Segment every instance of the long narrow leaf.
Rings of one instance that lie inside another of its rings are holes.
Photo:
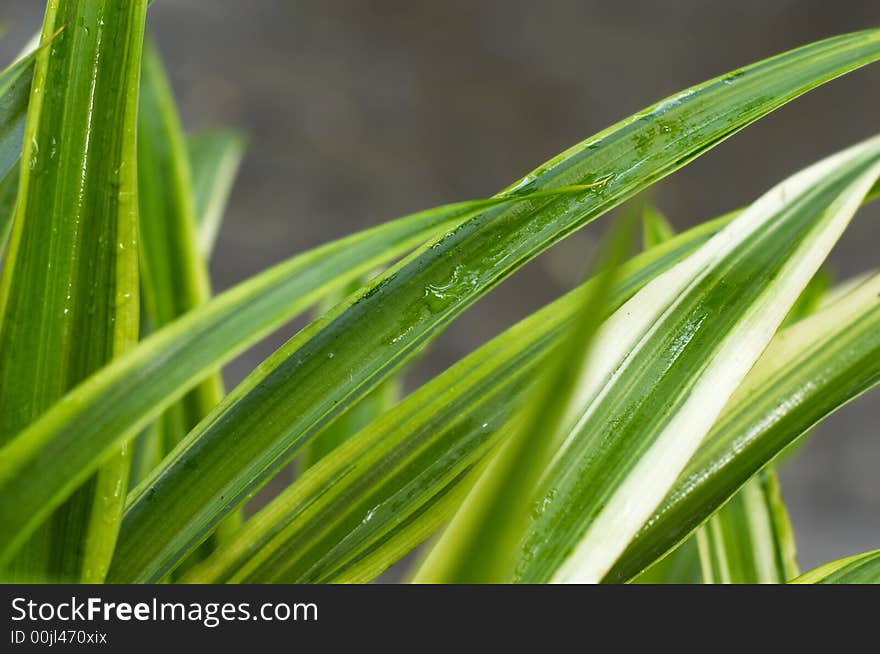
[[[610,582],[627,581],[684,539],[736,493],[738,489],[782,451],[824,417],[880,382],[880,274],[875,276],[826,305],[821,311],[780,332],[733,398],[701,448],[657,510],[604,580]]]
[[[825,564],[800,576],[791,582],[799,584],[880,584],[880,549],[869,552],[848,557]]]
[[[53,44],[37,51],[25,133],[20,185],[10,245],[0,284],[0,442],[7,443],[75,385],[136,342],[138,327],[137,218],[135,140],[139,70],[146,7],[145,0],[80,2],[61,0],[48,4],[42,40]],[[15,578],[99,581],[104,577],[115,540],[127,476],[128,459],[121,452],[78,492],[33,539],[8,573]]]
[[[16,198],[17,198],[19,179],[19,168],[16,166],[9,171],[0,181],[0,261],[2,261],[5,249],[13,222]]]
[[[197,243],[197,210],[187,147],[168,80],[156,49],[149,41],[144,51],[138,133],[138,160],[142,286],[146,308],[152,329],[159,329],[208,300],[211,294],[207,267]],[[212,374],[164,413],[158,424],[162,455],[168,452],[222,399],[224,392],[222,379],[219,372]]]
[[[651,205],[646,205],[643,209],[642,221],[643,223],[643,244],[646,249],[656,246],[672,237],[675,233],[673,228],[664,215]]]
[[[495,447],[509,430],[520,403],[537,380],[554,343],[570,328],[577,310],[591,292],[592,280],[517,324],[423,386],[341,448],[333,452],[245,524],[236,541],[217,553],[187,579],[200,582],[279,582],[368,581],[424,539],[451,516],[463,492],[468,490],[466,479],[485,453]],[[731,219],[727,216],[694,229],[657,248],[636,257],[622,267],[615,291],[605,310],[610,313],[661,272],[678,263]]]
[[[784,583],[798,574],[794,536],[778,485],[777,475],[773,469],[769,468],[751,480],[697,532],[693,539],[698,542],[703,578],[706,583]],[[830,274],[821,270],[808,284],[783,322],[784,328],[815,312],[830,286]],[[806,440],[803,436],[798,442],[802,443]]]
[[[3,256],[11,230],[14,214],[14,205],[19,183],[19,170],[26,119],[27,104],[29,100],[35,66],[36,52],[40,43],[40,37],[38,33],[25,47],[12,65],[0,74],[0,261]],[[46,47],[57,37],[57,33],[45,41],[42,47]]]
[[[604,325],[595,350],[598,354],[582,393],[582,413],[573,417],[573,427],[546,476],[555,495],[534,523],[524,545],[521,581],[594,582],[601,580],[668,492],[734,392],[768,343],[880,174],[880,136],[815,164],[769,191],[692,256],[645,287]]]
[[[651,585],[684,584],[702,584],[703,580],[698,546],[695,538],[690,538],[673,551],[632,580],[633,584]]]
[[[537,254],[778,106],[825,80],[880,55],[880,32],[875,30],[829,40],[778,56],[680,93],[568,150],[505,190],[509,194],[547,190],[573,184],[594,184],[583,196],[491,209],[466,222],[388,271],[359,296],[298,334],[257,369],[186,439],[164,468],[136,494],[126,511],[113,577],[116,581],[158,579],[201,541],[231,508],[254,492],[291,459],[302,444],[388,376],[476,300]],[[202,471],[198,481],[184,472],[196,466]],[[231,456],[239,463],[234,471],[226,463]],[[191,500],[184,504],[176,500],[184,494]]]
[[[535,505],[544,501],[541,477],[557,442],[565,438],[568,418],[591,355],[590,350],[616,283],[618,266],[629,248],[633,221],[631,217],[612,231],[600,248],[598,269],[603,271],[595,280],[574,317],[574,321],[547,363],[548,371],[523,403],[520,413],[520,424],[492,458],[453,518],[424,561],[413,581],[419,583],[504,583],[512,580],[518,557],[520,540],[529,523],[529,516]]]
[[[451,516],[467,487],[466,475],[507,430],[507,426],[551,344],[569,319],[580,291],[561,299],[497,338],[403,401],[397,408],[331,456],[253,518],[236,541],[192,574],[189,580],[203,582],[266,582],[369,581],[412,549]],[[754,424],[744,420],[741,427],[758,444],[764,436],[779,439],[779,423],[785,423],[786,408],[798,413],[798,399],[817,370],[824,370],[809,397],[822,400],[819,418],[843,404],[866,386],[841,387],[836,381],[849,378],[855,370],[875,383],[880,380],[880,364],[876,340],[860,339],[851,329],[860,324],[871,334],[880,330],[877,291],[866,286],[839,317],[792,339],[791,329],[779,335],[768,350],[769,364],[756,366],[745,386],[775,393],[766,406],[774,412],[772,422],[762,410],[749,414]],[[683,257],[733,216],[728,216],[684,234],[671,243],[637,258],[630,264],[616,300],[621,303],[649,279]],[[736,439],[730,440],[690,476],[710,475],[719,462],[736,456]],[[849,357],[828,356],[813,367],[802,368],[842,335]],[[790,424],[789,442],[807,428],[796,420]],[[774,372],[793,358],[798,363],[777,378]],[[795,343],[782,357],[773,354],[782,342]],[[738,412],[744,405],[733,401],[725,413]],[[699,562],[693,542],[694,561],[699,579]]]
[[[703,578],[707,584],[733,584],[784,583],[798,575],[793,534],[787,512],[782,502],[775,472],[767,471],[748,481],[732,499],[697,532]]]
[[[201,133],[188,139],[188,148],[198,221],[198,235],[199,247],[205,257],[209,258],[212,252],[229,195],[243,156],[245,143],[244,138],[238,133],[227,131]]]
[[[397,403],[400,399],[402,384],[401,373],[391,377],[349,409],[346,413],[329,425],[312,439],[304,449],[297,461],[300,471],[305,471],[337,447],[349,439]],[[323,315],[350,294],[356,292],[369,279],[363,278],[355,281],[340,293],[329,297],[316,308],[316,315]]]
[[[4,178],[18,163],[21,156],[28,104],[35,65],[36,53],[31,53],[18,61],[0,74],[0,179]]]
[[[225,293],[164,328],[82,383],[0,451],[0,561],[6,560],[41,521],[99,466],[115,447],[128,440],[209,373],[326,295],[333,293],[351,281],[486,207],[527,201],[529,197],[496,199],[459,203],[420,212],[306,252],[272,268]],[[557,193],[580,192],[565,188]]]

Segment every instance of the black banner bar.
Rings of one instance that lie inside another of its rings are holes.
[[[2,585],[6,631],[0,640],[0,652],[39,649],[87,648],[105,651],[136,651],[154,646],[179,651],[194,642],[201,648],[244,649],[269,652],[304,644],[328,646],[346,643],[369,649],[401,644],[460,647],[474,645],[474,633],[498,642],[545,646],[562,638],[573,639],[585,650],[604,642],[626,642],[693,628],[725,635],[724,640],[760,630],[779,631],[793,617],[801,627],[815,620],[829,628],[840,599],[848,595],[846,620],[850,628],[876,612],[878,589],[867,587],[573,586],[287,586],[130,586]]]

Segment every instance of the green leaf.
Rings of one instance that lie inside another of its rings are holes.
[[[315,437],[298,460],[301,472],[310,468],[340,445],[371,423],[398,402],[401,396],[401,381],[397,375],[388,379],[358,402],[337,420],[330,424]]]
[[[697,532],[703,580],[712,584],[755,584],[784,583],[798,575],[798,567],[796,561],[794,536],[786,509],[782,501],[775,472],[767,471],[749,480],[734,497]]]
[[[485,453],[501,438],[551,345],[568,323],[584,291],[580,290],[555,302],[469,356],[403,401],[396,408],[310,472],[248,522],[236,541],[191,575],[190,580],[200,582],[368,582],[416,546],[451,516],[467,487],[467,476]],[[651,278],[684,257],[735,216],[735,212],[676,237],[673,241],[640,256],[627,265],[615,301],[620,304]],[[861,352],[861,360],[875,366],[875,374],[880,374],[880,358],[867,346]],[[796,406],[784,393],[787,386],[777,387],[776,407]],[[797,384],[790,389],[796,395],[803,391]],[[820,385],[815,391],[820,397],[825,389]],[[852,314],[857,323],[863,316]],[[757,418],[767,425],[764,415]]]
[[[19,181],[19,169],[26,118],[26,113],[32,82],[39,36],[38,34],[27,45],[13,64],[0,74],[0,259],[1,261],[11,232]],[[54,35],[46,44],[50,43],[58,35]]]
[[[619,264],[630,245],[633,220],[629,219],[614,228],[600,247],[598,270],[602,271],[577,309],[574,321],[553,352],[542,380],[524,401],[519,424],[487,465],[448,526],[433,547],[414,578],[415,583],[508,583],[513,577],[518,557],[520,540],[529,523],[529,515],[536,505],[541,507],[546,491],[541,482],[542,474],[557,444],[565,438],[568,418],[577,399],[577,391],[586,372],[585,367],[593,340],[605,314],[605,306],[613,293]]]
[[[213,249],[228,199],[244,153],[245,140],[239,133],[227,131],[201,133],[188,139],[188,149],[197,214],[199,248],[206,258],[210,256]]]
[[[689,538],[673,551],[632,580],[631,583],[645,585],[674,584],[702,584],[703,580],[699,553],[696,538]]]
[[[27,109],[35,65],[36,53],[31,53],[15,63],[0,74],[0,179],[5,178],[18,163],[21,156]]]
[[[824,417],[880,382],[880,274],[841,294],[833,293],[835,299],[820,311],[786,329],[778,335],[737,391],[705,442],[646,525],[603,581],[610,582],[627,581],[681,542],[726,502],[753,476]]]
[[[818,272],[806,287],[786,318],[784,326],[791,325],[813,313],[818,309],[826,297],[832,284],[832,278],[831,273],[824,269]]]
[[[15,165],[0,181],[0,261],[2,261],[4,251],[12,226],[19,181],[19,167]]]
[[[880,137],[876,137],[799,172],[761,197],[699,251],[650,283],[605,323],[597,341],[589,379],[582,385],[582,412],[571,417],[570,432],[546,474],[551,495],[525,540],[519,580],[533,583],[546,581],[592,583],[600,581],[665,496],[802,291],[817,270],[880,174]]]
[[[272,268],[226,292],[159,331],[85,381],[0,450],[0,561],[7,560],[33,529],[102,463],[119,444],[128,440],[209,373],[326,295],[336,292],[347,283],[421,243],[429,237],[490,206],[527,201],[529,197],[492,199],[460,203],[420,212],[350,236],[302,254]],[[556,195],[583,190],[561,189]]]
[[[481,458],[501,441],[519,415],[517,409],[537,379],[554,344],[570,329],[577,310],[591,293],[594,281],[590,281],[504,332],[404,399],[401,403],[318,464],[247,522],[236,541],[217,553],[187,579],[196,582],[292,583],[369,581],[409,551],[451,517],[469,486],[468,482]],[[609,314],[659,273],[670,268],[730,221],[725,217],[692,229],[664,245],[640,255],[622,267],[614,294],[605,310]]]
[[[791,582],[797,584],[880,584],[880,549],[869,552],[848,557],[827,563],[804,574]]]
[[[166,73],[155,47],[148,41],[144,50],[138,130],[138,169],[140,218],[142,291],[152,330],[159,329],[207,301],[211,294],[208,271],[197,242],[197,210],[187,147]],[[159,453],[164,456],[220,401],[225,393],[220,373],[216,371],[165,412],[158,422]]]
[[[482,295],[548,247],[696,157],[766,113],[822,82],[880,56],[880,31],[874,30],[832,39],[780,55],[680,93],[566,151],[509,188],[507,194],[549,190],[571,184],[593,184],[583,195],[491,209],[469,220],[389,270],[359,296],[303,330],[252,373],[189,436],[164,468],[135,494],[127,509],[112,578],[117,581],[158,579],[199,543],[228,510],[249,496],[291,460],[300,446],[381,382]],[[233,470],[227,463],[231,457],[239,464]]]
[[[397,403],[401,397],[402,375],[398,374],[388,379],[354,405],[338,419],[332,422],[313,438],[303,450],[297,461],[301,472],[306,470],[369,424]],[[316,308],[316,315],[320,316],[326,313],[347,296],[355,292],[375,274],[356,280],[340,293],[329,297]]]
[[[319,470],[311,471],[248,522],[237,541],[192,574],[190,580],[198,582],[367,582],[411,550],[451,516],[467,488],[468,473],[503,435],[531,379],[541,367],[542,358],[568,321],[582,291],[576,291],[535,314],[460,362],[401,403],[392,412],[359,435],[351,445],[332,454]],[[636,258],[625,267],[626,274],[615,298],[621,304],[649,279],[685,256],[734,216],[736,212],[678,236],[674,242]],[[857,350],[850,360],[840,360],[843,377],[855,362],[872,366],[880,380],[880,358],[868,343],[848,341]],[[798,383],[781,387],[775,397],[776,407],[795,407],[803,386]],[[699,582],[699,560],[692,542],[696,577],[681,581]],[[848,399],[845,394],[825,408],[827,414]],[[824,338],[815,343],[804,341],[804,348],[825,349]],[[859,323],[865,315],[850,311],[841,315]],[[764,415],[755,415],[759,425],[769,424]],[[862,294],[872,305],[876,302],[868,290]],[[820,398],[827,389],[821,385],[814,390]],[[839,325],[840,330],[828,337],[831,342],[846,325]],[[787,331],[776,338],[787,340]],[[803,379],[808,380],[814,371],[808,371]]]
[[[28,102],[35,64],[36,52],[26,54],[0,74],[0,259],[4,253],[12,227],[19,180],[19,164],[22,148]]]
[[[37,51],[24,142],[19,194],[7,259],[0,281],[0,443],[7,443],[70,389],[136,342],[138,333],[137,213],[135,141],[139,71],[145,12],[145,0],[77,2],[64,0],[48,3],[42,41],[53,44]],[[115,541],[129,464],[118,443],[115,457],[55,514],[52,520],[32,540],[8,573],[13,578],[97,581],[103,579]]]
[[[691,538],[698,543],[702,569],[702,576],[706,583],[783,583],[798,574],[794,536],[784,504],[779,491],[776,473],[770,467],[751,480]],[[815,312],[827,292],[831,282],[831,276],[826,270],[820,270],[810,281],[797,300],[783,323],[784,328]],[[793,453],[790,446],[779,460]],[[807,439],[804,434],[796,443],[801,444]]]
[[[643,208],[642,214],[643,236],[643,244],[645,249],[649,249],[666,241],[674,235],[675,231],[664,215],[651,205],[647,204]]]

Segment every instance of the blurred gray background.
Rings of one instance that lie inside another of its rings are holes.
[[[446,202],[488,196],[563,149],[677,90],[775,53],[833,34],[880,25],[880,5],[875,0],[601,1],[490,1],[156,0],[150,11],[151,27],[165,55],[188,129],[235,126],[249,134],[250,145],[211,266],[216,291],[223,289],[299,251],[390,218]],[[880,131],[880,68],[876,65],[829,84],[775,113],[656,186],[653,199],[680,229],[744,204],[793,171],[835,150]],[[830,559],[880,546],[880,433],[880,393],[872,392],[827,421],[782,473],[783,489],[795,526],[802,567],[808,568]],[[409,381],[419,383],[576,283],[601,228],[597,225],[578,233],[493,291],[441,336]],[[840,278],[880,264],[880,210],[876,203],[862,212],[830,260]],[[44,3],[37,0],[0,0],[0,14],[13,31],[0,41],[0,56],[7,61],[39,26]],[[229,384],[235,383],[302,325],[301,321],[279,332],[226,369]]]

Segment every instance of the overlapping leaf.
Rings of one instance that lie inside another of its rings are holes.
[[[18,167],[14,167],[4,178],[0,179],[0,260],[2,260],[8,238],[11,230],[14,214],[15,204],[18,191],[19,175],[19,171]]]
[[[197,208],[187,147],[168,80],[155,47],[148,42],[145,48],[141,81],[141,106],[139,114],[138,160],[142,286],[145,304],[152,329],[159,329],[208,300],[211,294],[207,265],[199,249],[197,238]],[[219,373],[213,373],[165,412],[158,423],[159,451],[164,455],[223,398],[223,383]],[[211,217],[212,221],[219,220],[219,210],[212,209],[217,215]]]
[[[823,565],[800,576],[791,582],[799,584],[880,584],[880,550],[873,551],[844,558]]]
[[[202,581],[363,581],[371,578],[422,540],[447,519],[461,495],[462,480],[500,436],[535,371],[540,369],[541,356],[570,315],[572,298],[563,298],[481,349],[437,378],[324,462],[254,518],[235,544],[216,556],[191,578]],[[617,298],[621,302],[656,273],[675,262],[728,220],[729,216],[681,236],[653,252],[642,255],[627,266],[624,286]],[[825,321],[824,329],[810,330],[809,337],[796,340],[804,350],[802,363],[854,325],[862,324],[878,301],[864,290],[849,312],[841,313],[842,324]],[[844,359],[826,358],[825,365],[839,365],[838,375],[845,376],[859,367],[870,366],[875,377],[880,373],[875,343],[858,339],[857,335],[847,340],[851,355]],[[817,369],[797,369],[799,374],[786,371],[791,384],[769,383],[775,397],[766,405],[774,408],[777,421],[785,417],[778,407],[798,407],[786,393],[798,396]],[[821,383],[813,392],[825,398],[822,416],[851,398],[846,390],[831,395]],[[746,385],[753,387],[787,360],[775,356],[771,366],[759,366]],[[760,442],[762,426],[769,425],[764,414],[752,412],[754,439]],[[809,426],[792,423],[786,437],[788,443]],[[735,402],[727,413],[742,407]],[[777,450],[771,448],[766,462]]]
[[[566,437],[567,422],[577,400],[577,390],[589,371],[593,342],[605,315],[606,304],[613,295],[619,265],[631,245],[634,218],[630,215],[616,225],[600,246],[596,268],[602,271],[589,286],[590,291],[577,309],[573,321],[546,363],[543,377],[521,404],[517,426],[489,462],[413,578],[416,583],[510,583],[518,561],[520,540],[529,523],[534,504],[543,502],[542,476],[556,445]]]
[[[31,86],[29,58],[17,65],[18,75],[10,82],[17,89],[31,88],[29,101],[3,107],[21,120],[28,113],[22,154],[18,122],[13,129],[0,132],[0,168],[4,173],[21,152],[21,177],[12,233],[0,284],[0,442],[8,443],[67,391],[136,342],[138,325],[137,225],[135,140],[139,72],[146,0],[119,3],[103,0],[88,3],[59,0],[48,5],[41,42],[53,44],[36,51]],[[127,475],[127,458],[120,454],[63,506],[31,542],[7,574],[24,579],[102,580],[114,545]]]
[[[820,311],[780,333],[753,369],[698,452],[659,507],[606,577],[604,581],[617,582],[629,580],[688,536],[755,474],[787,447],[824,417],[880,382],[880,276],[876,275],[841,293],[832,293],[832,299]]]
[[[699,553],[696,538],[690,538],[662,559],[656,562],[650,567],[633,579],[629,583],[647,585],[688,584],[702,584],[703,580]]]
[[[0,179],[4,179],[18,163],[21,155],[28,103],[35,64],[35,53],[31,53],[15,63],[0,74]]]
[[[438,376],[313,468],[247,523],[237,540],[189,578],[198,581],[279,582],[366,581],[413,548],[450,517],[467,485],[465,480],[484,455],[507,434],[520,402],[538,377],[553,344],[570,326],[577,309],[591,291],[592,281],[517,324]],[[672,267],[729,221],[725,218],[701,226],[624,264],[606,311],[613,311],[659,273]]]
[[[112,452],[115,446],[131,437],[206,375],[321,298],[338,290],[345,284],[423,242],[428,237],[489,206],[525,201],[529,198],[504,198],[458,203],[418,213],[336,241],[288,260],[232,289],[156,333],[80,385],[0,451],[0,560],[8,559],[22,540]],[[573,193],[570,188],[558,193]]]
[[[696,533],[704,583],[751,584],[784,583],[798,575],[793,533],[786,510],[782,501],[775,473],[769,470],[748,481],[732,499]]]
[[[218,234],[223,213],[244,153],[245,139],[237,133],[229,131],[203,132],[189,138],[187,146],[192,177],[192,183],[197,215],[199,248],[206,258],[210,257]]]
[[[665,495],[822,262],[880,173],[880,137],[807,168],[763,196],[693,255],[647,285],[602,326],[589,378],[581,388],[582,411],[572,416],[570,433],[547,472],[548,497],[524,544],[521,581],[599,582]]]
[[[492,209],[476,216],[387,272],[361,294],[301,332],[265,362],[192,432],[155,478],[143,486],[127,509],[112,578],[118,581],[158,579],[194,548],[226,513],[261,486],[292,457],[303,443],[371,390],[483,294],[541,251],[776,107],[830,77],[878,56],[880,32],[870,31],[792,51],[683,92],[565,152],[508,189],[508,194],[551,189],[564,185],[593,183],[596,187],[580,196]],[[190,500],[184,505],[176,500],[184,494]],[[230,458],[238,462],[235,471],[227,464]]]

